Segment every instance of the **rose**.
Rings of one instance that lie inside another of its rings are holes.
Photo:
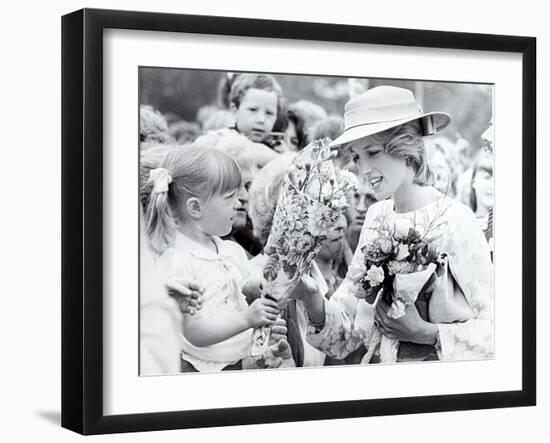
[[[376,286],[382,283],[383,282],[385,277],[383,268],[379,267],[375,265],[372,265],[368,270],[366,274],[366,278],[372,286]]]
[[[393,242],[389,239],[385,238],[382,238],[378,239],[378,246],[382,254],[386,255],[390,254],[393,250],[394,246],[393,247]]]

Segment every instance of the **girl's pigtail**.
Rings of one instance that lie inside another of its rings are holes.
[[[150,172],[149,183],[152,183],[152,188],[146,211],[145,222],[145,231],[150,241],[151,246],[157,254],[161,254],[171,245],[175,237],[176,231],[176,225],[168,199],[169,186],[172,182],[172,178],[165,168],[156,168]]]

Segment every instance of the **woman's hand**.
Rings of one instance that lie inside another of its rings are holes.
[[[246,316],[249,327],[254,328],[270,324],[275,322],[280,312],[277,303],[273,300],[263,297],[261,297],[254,301],[247,309]]]
[[[325,313],[324,298],[315,279],[308,275],[303,275],[298,284],[291,294],[291,297],[302,302],[309,318],[310,322],[317,323],[322,323],[325,319]]]
[[[303,275],[300,279],[297,285],[291,294],[291,298],[305,302],[309,301],[313,298],[321,295],[319,287],[315,280],[311,276],[307,275]]]
[[[202,308],[202,294],[204,293],[204,289],[196,281],[180,278],[171,278],[165,282],[165,286],[169,295],[174,298],[178,305],[181,312],[192,315]]]
[[[414,343],[434,345],[436,342],[436,337],[438,330],[435,324],[423,320],[414,305],[407,305],[405,309],[405,315],[397,319],[392,318],[387,315],[388,310],[390,306],[380,298],[376,304],[374,320],[383,334],[391,338]]]

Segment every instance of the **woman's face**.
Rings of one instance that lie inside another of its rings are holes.
[[[287,145],[290,149],[292,151],[298,151],[299,140],[298,139],[296,128],[295,124],[291,121],[290,120],[288,126],[285,132],[285,138],[284,140]]]
[[[357,189],[354,193],[353,198],[347,210],[346,210],[349,222],[349,231],[361,231],[364,223],[367,210],[376,200],[374,193],[369,183],[363,176],[358,177],[358,184]]]
[[[328,231],[327,239],[321,248],[318,254],[321,259],[329,260],[338,258],[343,253],[344,245],[345,232],[347,228],[347,219],[342,215]]]
[[[242,167],[241,170],[241,187],[237,195],[238,199],[240,203],[240,207],[236,209],[236,213],[235,217],[233,221],[233,230],[241,229],[245,228],[247,224],[247,220],[249,205],[249,193],[250,187],[252,183],[253,175],[252,169],[248,167]]]
[[[488,155],[481,158],[477,166],[474,179],[472,185],[473,191],[475,192],[478,209],[484,208],[485,209],[489,209],[493,207],[493,170],[492,157]]]
[[[357,163],[360,177],[367,180],[373,191],[377,201],[385,200],[401,190],[405,185],[412,184],[414,173],[413,169],[406,164],[405,159],[393,157],[386,153],[383,146],[379,145],[370,145],[364,140],[360,140],[354,144],[351,148],[354,160]]]

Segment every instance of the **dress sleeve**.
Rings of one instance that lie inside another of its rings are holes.
[[[449,269],[457,286],[457,290],[461,291],[473,313],[473,317],[463,322],[437,324],[439,332],[438,351],[440,360],[466,360],[494,358],[494,301],[493,268],[487,242],[472,213],[468,208],[464,207],[452,214],[449,224],[446,249],[449,257]]]
[[[374,313],[373,307],[361,298],[358,298],[359,282],[365,271],[365,267],[361,248],[366,242],[369,229],[379,211],[381,204],[379,203],[372,206],[369,210],[352,260],[345,278],[339,287],[329,300],[325,300],[325,325],[321,331],[316,332],[312,325],[308,325],[307,338],[309,343],[329,356],[338,359],[342,359],[361,346],[369,338],[373,331]]]

